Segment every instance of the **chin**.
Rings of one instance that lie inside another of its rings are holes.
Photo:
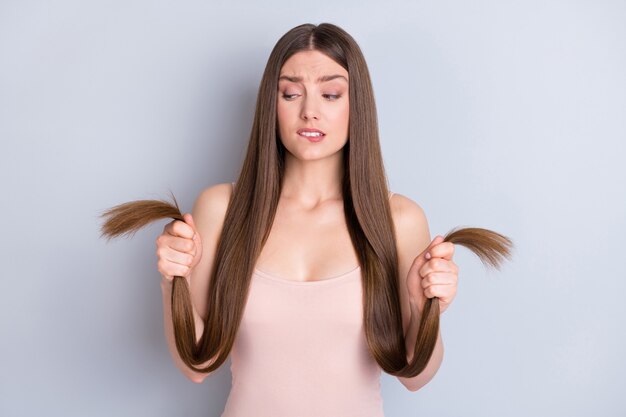
[[[341,158],[343,153],[343,147],[338,149],[331,150],[327,149],[303,150],[299,152],[294,153],[290,152],[294,158],[304,161],[310,161],[326,159],[330,159]]]

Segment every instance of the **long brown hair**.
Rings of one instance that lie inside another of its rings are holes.
[[[245,158],[227,209],[207,293],[208,310],[203,334],[197,344],[190,295],[186,280],[181,277],[174,277],[172,295],[172,316],[177,349],[183,361],[191,368],[199,372],[212,372],[221,366],[231,351],[241,320],[254,268],[272,226],[282,186],[285,150],[279,138],[276,108],[280,70],[287,59],[299,51],[317,50],[327,55],[349,72],[349,138],[343,150],[343,166],[342,189],[344,201],[344,214],[352,241],[357,253],[362,272],[364,328],[369,349],[381,368],[389,374],[402,377],[414,377],[424,370],[434,349],[439,327],[439,306],[437,298],[428,299],[422,315],[412,362],[408,363],[401,318],[398,277],[398,259],[388,195],[387,181],[379,142],[376,107],[369,72],[362,52],[352,37],[338,26],[328,23],[304,24],[293,28],[280,38],[270,54],[259,88],[254,119]],[[103,235],[111,237],[136,230],[153,221],[167,217],[184,220],[176,202],[144,200],[117,205],[101,215],[108,218],[102,227]],[[465,246],[476,253],[483,261],[497,268],[502,256],[510,257],[509,248],[513,245],[508,238],[490,230],[475,228],[465,228],[447,233],[445,240]],[[203,368],[197,366],[210,360],[211,364]]]

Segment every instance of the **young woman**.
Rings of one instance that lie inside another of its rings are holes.
[[[293,28],[279,40],[270,55],[259,89],[255,116],[246,157],[236,182],[209,186],[198,195],[191,213],[166,225],[157,242],[158,269],[162,276],[165,332],[174,359],[181,371],[195,382],[201,382],[231,355],[233,384],[223,417],[383,416],[380,382],[381,369],[394,375],[411,391],[416,391],[432,378],[442,362],[443,348],[440,334],[426,366],[416,374],[408,365],[413,357],[421,313],[427,298],[438,297],[442,313],[456,295],[458,269],[452,258],[455,246],[438,235],[431,243],[427,220],[421,207],[406,196],[388,191],[380,148],[373,91],[363,53],[350,35],[335,25],[325,23],[317,25],[305,24]],[[189,287],[197,346],[190,348],[176,345],[171,309],[173,276],[185,277]]]

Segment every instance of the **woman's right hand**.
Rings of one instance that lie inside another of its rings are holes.
[[[202,244],[200,236],[193,221],[191,214],[187,213],[183,215],[184,222],[179,220],[174,220],[165,226],[163,232],[156,240],[158,262],[157,264],[158,270],[166,280],[172,281],[175,276],[189,277],[193,268],[197,265],[201,258],[202,254]]]

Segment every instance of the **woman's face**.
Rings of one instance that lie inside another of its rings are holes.
[[[348,73],[343,67],[321,52],[315,50],[298,52],[290,57],[281,68],[278,87],[277,114],[280,139],[287,150],[297,158],[309,160],[322,158],[336,153],[342,149],[348,139],[349,125],[349,78]],[[316,129],[322,132],[323,136],[313,137],[304,136],[302,129]]]

